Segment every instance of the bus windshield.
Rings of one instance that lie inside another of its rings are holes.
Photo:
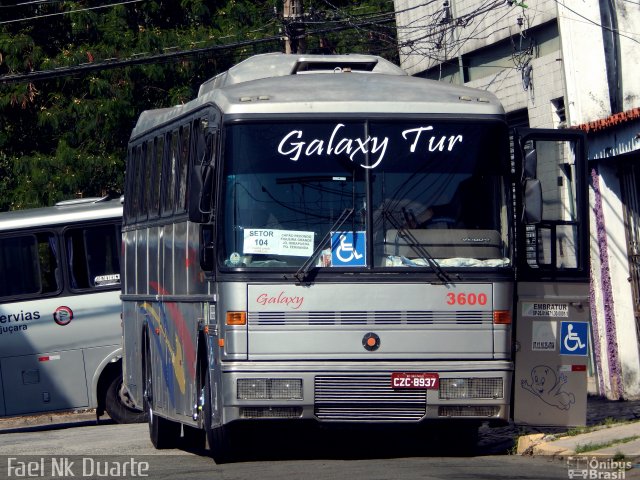
[[[351,267],[379,269],[401,267],[504,267],[510,263],[507,227],[506,176],[508,172],[502,147],[507,134],[504,124],[497,122],[470,122],[412,119],[401,121],[377,120],[277,123],[240,123],[227,126],[225,134],[222,213],[223,218],[221,260],[224,267],[271,268],[298,268],[310,260],[315,267]]]

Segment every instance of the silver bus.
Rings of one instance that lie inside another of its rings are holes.
[[[124,381],[137,407],[147,411],[151,440],[158,449],[173,446],[181,435],[202,445],[206,439],[217,462],[234,454],[234,424],[309,420],[326,424],[416,424],[428,429],[455,428],[472,442],[481,422],[580,424],[585,416],[588,313],[588,268],[585,152],[583,134],[571,131],[519,131],[511,143],[504,109],[492,93],[411,77],[383,58],[365,55],[334,56],[269,54],[252,57],[201,85],[197,98],[183,105],[141,113],[128,147],[123,236]]]
[[[120,261],[122,201],[93,198],[64,201],[52,207],[5,212],[0,215],[0,416],[15,416],[70,409],[95,408],[99,418],[106,410],[113,420],[119,422],[139,421],[143,414],[136,410],[122,386],[122,341],[120,293]]]

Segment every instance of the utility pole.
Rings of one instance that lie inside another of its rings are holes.
[[[304,29],[302,0],[284,0],[283,13],[285,36],[285,53],[303,53],[305,45],[304,38]]]

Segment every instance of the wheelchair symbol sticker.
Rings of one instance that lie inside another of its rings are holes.
[[[588,322],[561,322],[561,332],[560,355],[574,355],[585,356],[587,355],[588,333]]]
[[[365,232],[332,232],[331,237],[331,265],[335,267],[346,266],[344,267],[359,266],[366,266],[365,247]]]

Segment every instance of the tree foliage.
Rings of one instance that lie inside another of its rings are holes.
[[[282,0],[259,2],[244,0],[142,0],[109,6],[96,0],[54,1],[0,3],[0,78],[45,70],[66,72],[47,80],[0,82],[0,211],[48,205],[60,200],[81,196],[117,195],[122,191],[126,145],[137,116],[144,110],[183,103],[193,98],[202,82],[250,55],[284,49],[281,38],[286,27],[282,17]],[[303,2],[306,14],[302,21],[309,52],[371,52],[395,59],[393,31],[386,22],[377,26],[367,23],[366,18],[376,20],[393,11],[393,2],[386,0],[352,1],[307,0]],[[79,65],[152,56],[159,58],[153,63],[101,69],[85,73],[73,71]],[[224,47],[207,54],[163,60],[162,55],[174,52],[216,46]]]

